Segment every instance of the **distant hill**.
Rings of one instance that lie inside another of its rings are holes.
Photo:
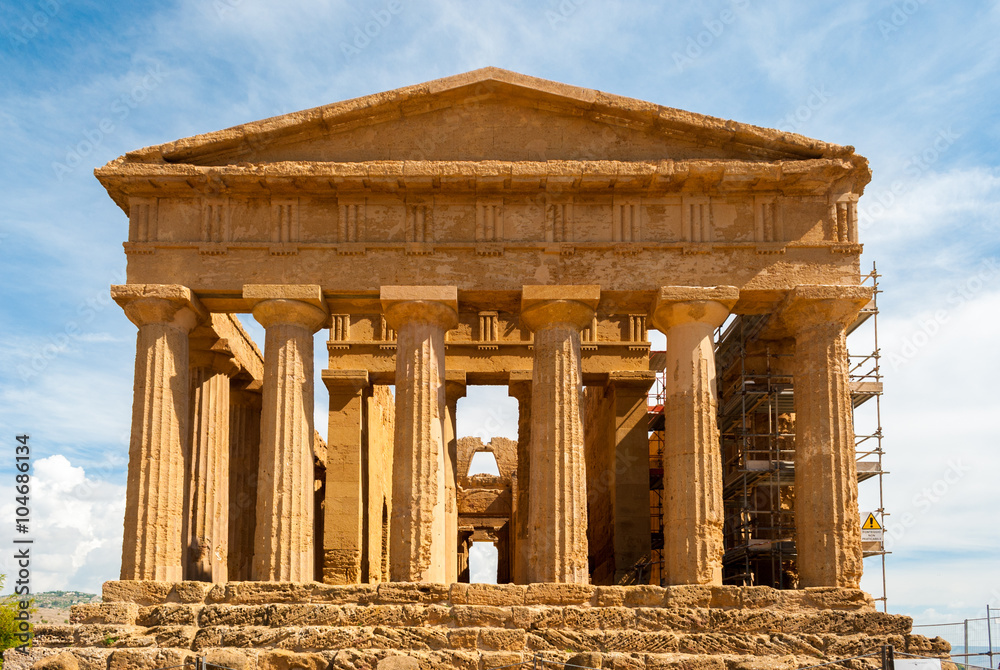
[[[101,602],[101,596],[96,594],[87,593],[76,591],[49,591],[45,592],[35,593],[30,596],[34,599],[34,606],[38,608],[63,609],[67,609],[72,605],[86,603]]]

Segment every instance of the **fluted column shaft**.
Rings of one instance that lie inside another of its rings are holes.
[[[531,432],[528,528],[530,549],[526,578],[527,582],[572,583],[589,583],[587,527],[587,500],[583,426],[581,417],[582,385],[580,331],[591,323],[599,297],[599,287],[555,287],[525,286],[522,295],[522,320],[534,333],[534,348],[531,396]]]
[[[230,390],[230,422],[229,543],[228,578],[233,581],[249,581],[252,576],[252,565],[256,520],[257,482],[259,458],[261,411],[261,393],[247,390]]]
[[[653,323],[667,338],[666,365],[664,377],[664,576],[667,585],[701,584],[722,585],[723,532],[724,519],[722,469],[717,420],[717,393],[713,333],[721,325],[738,298],[738,290],[732,287],[664,287],[657,297],[653,312]]]
[[[185,579],[220,583],[228,581],[229,448],[230,377],[237,369],[232,359],[224,354],[206,350],[191,351],[191,447],[187,461],[185,478],[187,507],[184,515],[185,567]]]
[[[188,334],[206,314],[192,293],[184,287],[153,285],[112,286],[112,296],[138,328],[122,558],[121,580],[180,581],[183,577],[182,523],[184,506],[183,461],[189,438],[189,357]]]
[[[294,299],[264,299],[253,308],[253,316],[265,329],[264,371],[253,571],[254,579],[261,581],[314,581],[313,524],[314,508],[313,417],[313,335],[327,319],[327,313],[314,304]]]
[[[862,570],[862,555],[858,511],[856,462],[849,379],[846,327],[870,298],[868,287],[832,287],[798,287],[791,292],[782,315],[796,342],[793,370],[795,412],[795,515],[797,562],[801,586],[859,587]]]
[[[397,334],[393,501],[390,529],[390,579],[395,581],[444,583],[448,576],[446,495],[445,394],[445,332],[457,324],[457,289],[434,287],[382,287],[381,297],[385,318]]]

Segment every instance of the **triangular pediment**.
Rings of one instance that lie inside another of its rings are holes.
[[[848,156],[854,150],[795,135],[673,109],[646,102],[531,77],[496,68],[486,68],[447,78],[258,121],[133,152],[124,157],[126,162],[183,164],[210,166],[294,161],[348,163],[374,161],[522,161],[599,160],[631,161],[698,160],[786,161]]]

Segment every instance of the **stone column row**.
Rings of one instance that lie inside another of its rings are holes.
[[[209,314],[190,290],[179,285],[137,285],[112,286],[112,295],[138,329],[134,397],[121,579],[225,581],[228,577],[229,501],[230,412],[229,376],[233,371],[229,353],[195,337],[193,353],[189,335],[199,323],[207,323]],[[243,296],[254,303],[254,315],[267,329],[259,447],[254,454],[238,453],[239,459],[257,461],[256,490],[254,522],[242,529],[253,533],[253,578],[260,580],[312,581],[313,439],[312,335],[329,318],[318,286],[247,286]],[[237,422],[240,443],[252,448],[257,441],[246,435],[252,420]]]

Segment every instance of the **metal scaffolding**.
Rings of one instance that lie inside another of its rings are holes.
[[[716,357],[718,392],[718,421],[723,472],[725,520],[724,584],[766,585],[778,588],[795,588],[797,580],[794,515],[794,389],[790,366],[793,349],[789,342],[761,339],[770,315],[739,315],[730,318],[717,332]],[[865,328],[850,340],[855,343],[862,337],[873,345],[870,353],[848,355],[853,408],[874,399],[873,425],[862,428],[855,419],[858,481],[878,480],[878,508],[873,511],[884,529],[883,479],[884,475],[881,417],[882,380],[877,331],[879,276],[874,266],[861,282],[874,288],[875,296],[848,329],[848,335]],[[659,583],[662,572],[663,441],[663,352],[651,353],[651,367],[658,371],[649,402],[651,512],[653,549],[653,583]],[[883,593],[877,599],[885,606],[885,553],[881,542],[863,543],[864,556],[880,556]]]

